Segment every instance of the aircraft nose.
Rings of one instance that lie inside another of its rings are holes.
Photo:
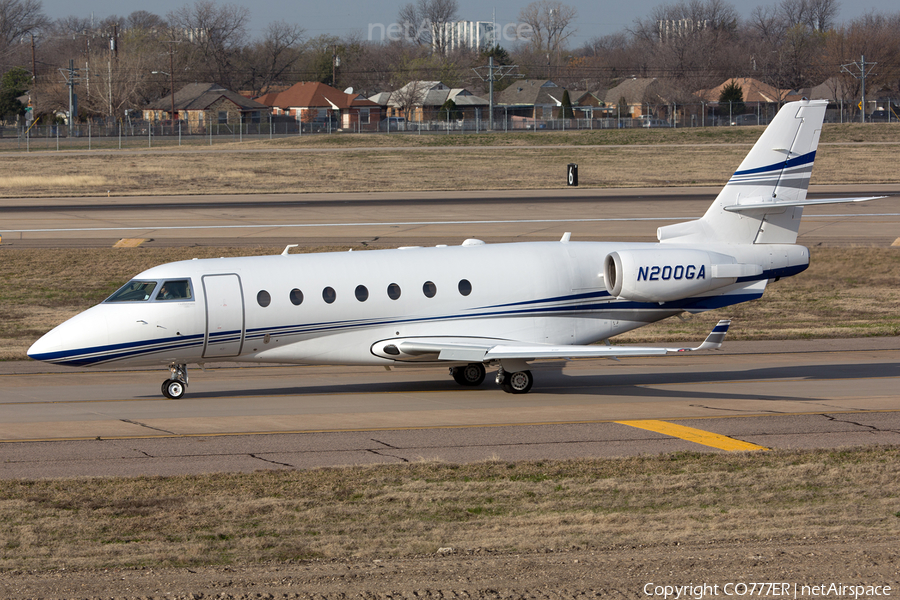
[[[106,320],[89,310],[70,319],[48,332],[31,345],[27,352],[28,357],[38,361],[75,366],[82,366],[90,363],[89,357],[92,349],[108,343],[108,331]]]

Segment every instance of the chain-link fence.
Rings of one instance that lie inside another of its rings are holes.
[[[290,118],[273,116],[240,124],[218,123],[199,125],[184,121],[95,121],[69,126],[62,124],[0,127],[0,150],[14,151],[85,150],[150,148],[164,146],[198,146],[311,135],[355,133],[391,134],[464,134],[507,131],[548,131],[682,128],[767,125],[780,108],[777,103],[736,104],[699,103],[695,104],[650,104],[610,107],[574,107],[575,118],[534,118],[535,109],[495,106],[493,124],[488,118],[488,109],[471,109],[453,116],[437,111],[423,111],[423,120],[413,121],[400,117],[388,117],[377,123],[354,123],[349,127],[341,127],[337,118],[318,119],[310,122],[300,122]],[[889,124],[900,122],[900,102],[892,99],[875,102],[866,116],[866,123]],[[829,104],[825,119],[828,123],[862,122],[859,107],[849,102]],[[554,113],[554,109],[545,109],[542,114]]]

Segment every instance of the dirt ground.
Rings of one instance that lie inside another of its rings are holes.
[[[10,572],[0,574],[0,597],[10,600],[98,598],[195,599],[368,598],[372,599],[425,598],[513,599],[538,598],[686,598],[690,599],[742,597],[795,598],[871,598],[900,595],[900,570],[896,539],[815,539],[792,541],[734,541],[723,543],[567,551],[550,549],[538,554],[498,554],[476,549],[442,549],[437,555],[396,559],[355,561],[329,560],[199,568],[147,569],[138,568],[96,571]]]

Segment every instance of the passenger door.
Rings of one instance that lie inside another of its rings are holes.
[[[245,325],[243,298],[240,277],[236,274],[223,274],[219,275],[207,275],[202,278],[206,308],[206,333],[203,358],[231,357],[240,355],[244,338],[244,323]]]

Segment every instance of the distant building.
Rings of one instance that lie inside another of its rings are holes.
[[[565,89],[550,80],[518,80],[496,95],[495,106],[499,109],[503,109],[505,116],[511,116],[524,117],[532,119],[556,119]]]
[[[187,122],[195,132],[207,126],[255,123],[268,118],[270,108],[214,83],[194,83],[186,86],[177,91],[174,96],[168,95],[149,103],[143,110],[143,118],[148,121],[179,120]]]
[[[303,123],[331,123],[334,127],[359,131],[376,130],[382,115],[381,107],[357,93],[339,90],[320,82],[302,82],[293,85],[286,90],[267,94],[257,99],[260,103],[272,107],[275,116],[289,116]]]
[[[689,19],[681,19],[679,20],[661,20],[657,21],[658,34],[660,43],[664,43],[677,38],[684,38],[689,36],[698,31],[704,30],[709,27],[709,20],[701,20],[697,21]]]
[[[451,51],[463,48],[479,51],[490,48],[498,44],[498,29],[496,23],[485,21],[457,21],[459,22],[447,23],[435,27],[432,44],[435,49],[439,47],[439,42],[443,41],[444,51]]]

